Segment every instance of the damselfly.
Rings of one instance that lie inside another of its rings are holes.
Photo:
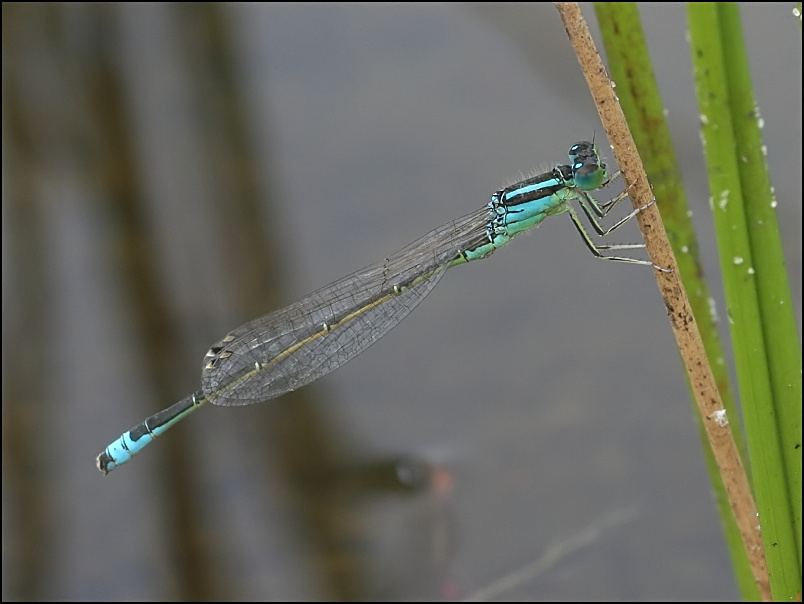
[[[626,193],[600,205],[588,192],[608,185],[606,167],[593,143],[584,140],[570,147],[569,156],[571,162],[497,191],[485,207],[436,229],[379,263],[361,269],[285,307],[233,330],[208,350],[203,363],[200,391],[157,413],[116,439],[96,459],[98,469],[105,473],[126,462],[166,430],[209,401],[222,406],[249,405],[269,400],[308,384],[346,363],[379,339],[411,312],[452,266],[484,258],[518,234],[538,225],[549,216],[567,212],[589,250],[598,258],[656,267],[651,262],[627,257],[607,255],[603,251],[643,248],[641,244],[595,245],[580,220],[573,203],[581,209],[598,235],[608,235],[645,208],[636,209],[606,230],[599,223]]]

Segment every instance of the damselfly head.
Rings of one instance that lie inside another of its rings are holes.
[[[606,166],[599,156],[596,147],[593,142],[585,141],[581,141],[571,146],[568,154],[572,162],[572,169],[574,184],[579,188],[586,191],[590,191],[599,188],[606,179]]]

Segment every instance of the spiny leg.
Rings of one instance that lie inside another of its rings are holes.
[[[595,257],[602,259],[641,265],[650,266],[663,272],[670,272],[669,269],[662,268],[649,261],[628,257],[605,255],[602,250],[644,249],[644,244],[628,244],[596,245],[586,231],[573,207],[568,202],[567,210],[577,230],[588,248]],[[605,231],[580,199],[581,206],[600,236],[606,236],[641,211],[655,203],[655,199],[648,204],[635,210]]]
[[[577,192],[579,201],[581,202],[585,212],[589,216],[590,211],[594,213],[598,218],[603,218],[609,214],[612,209],[623,199],[628,196],[629,187],[612,199],[602,203],[597,201],[589,192],[578,189]],[[614,176],[603,183],[599,188],[603,188],[613,181]],[[615,177],[621,173],[617,172]]]
[[[608,214],[618,202],[628,196],[628,192],[633,184],[624,189],[624,191],[609,201],[602,203],[598,202],[589,194],[587,194],[592,204],[598,207],[603,213],[602,217]],[[599,189],[603,189],[607,187],[618,178],[622,177],[622,171],[618,170],[600,185]]]
[[[616,198],[608,202],[606,206],[603,215],[599,215],[596,209],[600,207],[596,201],[586,192],[582,192],[577,198],[582,209],[592,225],[594,229],[599,236],[606,236],[616,230],[631,219],[637,214],[655,203],[655,199],[644,206],[633,210],[609,228],[605,228],[600,224],[599,219],[605,217],[613,206],[615,204],[626,196],[628,192],[624,192]]]
[[[617,179],[621,177],[623,173],[619,170],[618,170],[614,173],[601,184],[599,188],[604,188],[608,186]]]

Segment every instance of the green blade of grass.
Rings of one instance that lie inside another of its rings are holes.
[[[701,268],[691,211],[688,204],[659,89],[654,73],[636,5],[632,3],[596,3],[595,7],[613,80],[618,84],[618,96],[653,189],[690,301],[723,403],[729,417],[738,418],[739,414],[726,367],[715,314],[710,303],[711,297]],[[705,429],[699,415],[695,413],[704,449],[708,470],[739,588],[744,599],[757,600],[759,596],[743,542],[728,501],[724,484],[706,437]],[[731,430],[746,468],[746,449],[741,430]]]
[[[637,216],[647,250],[655,266],[663,268],[655,271],[658,287],[663,298],[702,420],[718,466],[723,477],[726,490],[752,569],[753,575],[762,598],[769,599],[770,595],[763,542],[756,520],[756,505],[720,397],[685,289],[679,275],[678,266],[656,205],[646,206],[654,197],[616,94],[576,3],[556,3],[566,30],[575,50],[618,163],[622,171],[634,207],[645,207]]]
[[[708,170],[712,207],[738,381],[753,472],[755,490],[773,597],[786,600],[795,598],[801,588],[800,540],[800,450],[793,447],[800,442],[800,349],[793,320],[793,329],[778,312],[785,301],[791,306],[770,189],[759,134],[758,118],[741,40],[742,35],[735,7],[724,4],[690,3],[688,9],[694,73],[701,117],[701,130]],[[798,510],[789,486],[797,484]],[[785,445],[790,447],[789,456],[784,454]],[[792,418],[796,405],[799,418]],[[797,476],[788,477],[788,469]]]

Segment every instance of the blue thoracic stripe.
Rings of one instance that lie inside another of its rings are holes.
[[[549,190],[565,187],[567,184],[555,178],[550,178],[550,179],[535,183],[517,187],[516,189],[511,188],[506,190],[505,195],[506,198],[520,195],[525,196],[530,193],[537,192],[543,197]]]
[[[609,233],[637,213],[633,212],[605,232],[594,217],[603,217],[622,196],[601,206],[586,192],[599,188],[606,178],[606,168],[592,142],[582,141],[569,148],[570,165],[559,165],[549,171],[495,192],[486,207],[439,227],[379,263],[357,271],[277,311],[250,322],[229,333],[208,350],[202,366],[201,390],[152,416],[111,443],[96,459],[97,466],[104,474],[127,461],[165,431],[208,402],[224,406],[253,404],[272,399],[320,378],[361,353],[403,319],[427,295],[450,267],[486,257],[519,233],[541,223],[548,216],[567,211],[588,248],[595,256],[618,261],[652,265],[646,261],[602,254],[586,233],[569,202],[576,201],[600,235]],[[638,246],[610,246],[606,249],[626,249]]]

